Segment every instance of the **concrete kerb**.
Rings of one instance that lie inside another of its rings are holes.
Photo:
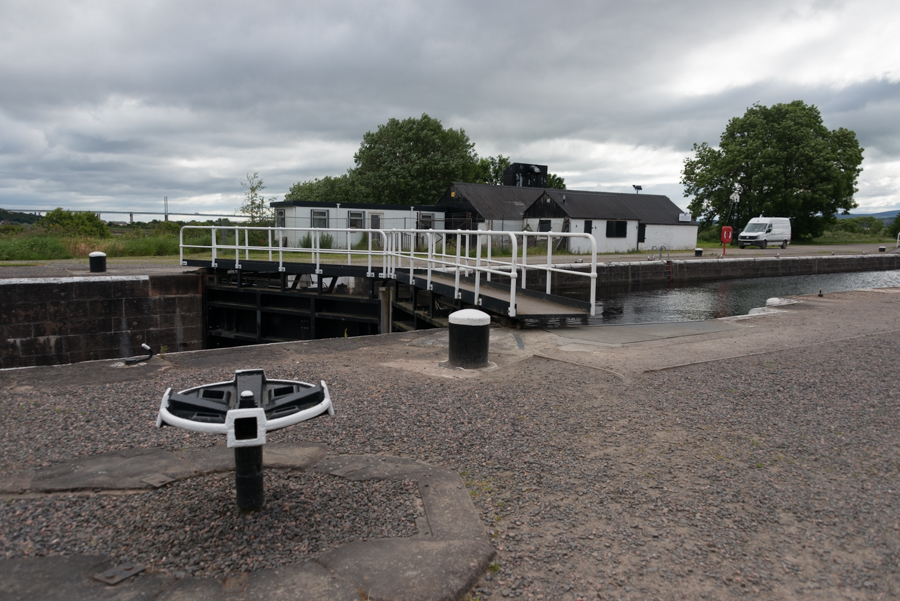
[[[327,599],[456,600],[472,587],[495,554],[460,476],[451,470],[400,457],[372,455],[360,456],[328,456],[324,444],[272,444],[264,446],[264,463],[267,468],[310,470],[352,480],[389,479],[411,479],[417,481],[426,517],[418,522],[418,537],[356,541],[327,552],[313,561],[253,572],[239,588],[245,600]],[[232,449],[219,446],[171,452],[160,449],[136,449],[82,458],[32,472],[23,472],[0,478],[0,495],[6,498],[79,491],[105,492],[146,490],[165,483],[233,469]],[[185,578],[180,580],[154,575],[133,578],[112,587],[93,580],[92,575],[113,566],[110,558],[99,556],[0,559],[0,596],[4,599],[154,599],[199,601],[221,599],[229,582],[210,578]]]

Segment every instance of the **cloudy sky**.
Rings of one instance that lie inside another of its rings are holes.
[[[728,121],[756,102],[768,105],[800,99],[819,108],[827,127],[854,129],[865,151],[856,213],[900,208],[900,3],[874,0],[830,1],[757,0],[753,3],[716,0],[503,2],[485,0],[292,2],[65,0],[2,0],[0,8],[0,207],[161,211],[167,195],[170,211],[232,214],[242,201],[240,182],[248,172],[260,172],[268,195],[280,197],[297,181],[346,172],[364,133],[391,119],[429,114],[450,127],[466,129],[480,156],[504,154],[516,161],[546,164],[573,189],[629,191],[633,183],[687,206],[679,183],[681,166],[695,141],[716,144]]]

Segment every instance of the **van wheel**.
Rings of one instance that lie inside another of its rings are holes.
[[[788,245],[788,244],[787,240],[784,240],[781,245],[781,249],[786,249]]]
[[[739,244],[739,248],[742,249],[746,248],[745,247],[745,245],[743,244]]]
[[[767,247],[767,241],[762,241],[760,245],[761,250],[762,249],[766,249]]]

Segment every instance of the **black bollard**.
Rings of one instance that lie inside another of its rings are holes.
[[[487,367],[488,363],[490,316],[482,311],[471,309],[466,309],[452,313],[449,317],[449,357],[448,364],[453,367],[459,367],[471,369]]]
[[[249,446],[234,448],[235,467],[236,504],[241,512],[250,512],[260,509],[264,503],[263,462],[263,451],[262,446]]]
[[[89,254],[89,270],[93,273],[101,273],[106,271],[106,254],[102,252],[96,251]]]

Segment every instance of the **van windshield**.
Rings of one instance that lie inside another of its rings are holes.
[[[749,223],[743,231],[749,233],[757,232],[761,232],[765,231],[767,224],[763,223]]]

